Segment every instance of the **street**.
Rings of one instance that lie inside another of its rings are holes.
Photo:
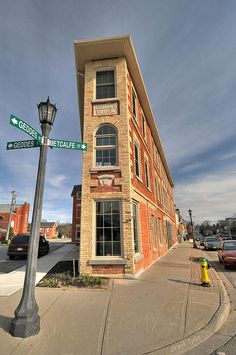
[[[7,246],[5,246],[0,248],[0,274],[4,274],[9,273],[21,267],[26,264],[26,258],[20,258],[20,257],[10,261],[7,255]],[[50,249],[49,250],[49,254],[58,249],[66,245],[64,244],[66,243],[62,242],[49,241],[49,245]]]
[[[229,317],[222,328],[222,332],[229,326],[236,321],[236,316],[235,312],[236,308],[236,268],[229,269],[225,269],[223,264],[218,261],[218,253],[215,251],[204,251],[207,258],[210,262],[212,266],[219,274],[224,283],[227,288],[227,291],[230,299],[231,305],[231,313]],[[221,347],[216,350],[213,354],[221,354],[230,355],[235,354],[236,344],[236,336],[233,336],[231,340]]]

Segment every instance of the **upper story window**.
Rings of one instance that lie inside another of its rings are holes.
[[[142,117],[142,126],[143,136],[146,140],[146,120],[143,114]]]
[[[135,175],[138,177],[140,177],[140,170],[139,155],[139,147],[137,143],[135,141],[134,148],[135,164]]]
[[[137,97],[135,92],[133,88],[132,90],[132,109],[133,117],[136,118],[137,118],[137,108],[136,106],[137,102],[136,104]]]
[[[4,219],[4,217],[0,215],[0,221],[3,221]]]
[[[114,70],[106,70],[100,71],[100,70],[96,72],[96,99],[100,99],[111,98],[115,97],[115,77]]]
[[[95,152],[96,166],[116,166],[117,164],[117,134],[115,128],[109,125],[102,125],[97,131],[95,135]]]
[[[148,161],[146,158],[144,163],[145,165],[145,176],[146,184],[147,188],[150,188],[149,172],[149,170]]]

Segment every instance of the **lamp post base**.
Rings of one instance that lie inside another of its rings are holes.
[[[35,335],[39,332],[40,328],[40,318],[38,314],[33,314],[32,316],[24,317],[16,317],[12,320],[10,330],[10,334],[14,337],[19,337],[24,338]]]

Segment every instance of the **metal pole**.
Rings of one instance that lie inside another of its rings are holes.
[[[8,223],[7,231],[5,239],[7,242],[9,238],[10,229],[11,225],[11,219],[13,207],[14,203],[15,205],[16,199],[16,193],[17,192],[13,191],[10,193],[12,194],[12,198],[10,207],[10,211]]]
[[[191,210],[187,211],[189,212],[190,220],[191,227],[192,231],[193,243],[193,248],[197,248],[193,229],[192,215],[192,211]]]
[[[25,277],[22,297],[20,302],[15,311],[15,317],[11,323],[10,332],[11,336],[25,338],[37,334],[40,329],[40,318],[38,314],[38,306],[35,299],[35,285],[37,265],[38,252],[40,228],[42,209],[42,205],[44,188],[48,143],[48,139],[51,128],[50,124],[44,123],[41,125],[43,140],[40,151],[38,170],[35,192],[34,204],[31,227],[30,240],[27,260]]]

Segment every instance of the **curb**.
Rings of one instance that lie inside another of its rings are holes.
[[[218,308],[211,319],[208,324],[199,330],[186,337],[178,341],[156,350],[148,352],[142,355],[149,354],[163,355],[178,354],[187,354],[191,350],[203,343],[213,336],[223,325],[227,319],[229,315],[230,311],[230,302],[226,288],[223,282],[218,274],[215,269],[211,268],[217,281],[219,292],[219,304]],[[193,354],[192,350],[189,354]]]

